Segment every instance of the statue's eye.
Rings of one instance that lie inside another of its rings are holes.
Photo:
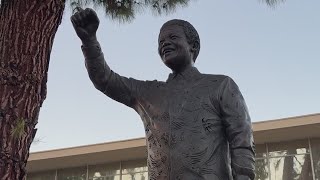
[[[178,37],[176,35],[172,35],[169,37],[173,40],[177,39]]]

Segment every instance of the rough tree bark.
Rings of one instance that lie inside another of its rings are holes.
[[[294,174],[294,163],[293,158],[295,157],[291,156],[286,156],[284,159],[283,172],[282,179],[285,180],[293,180]],[[297,154],[296,149],[288,149],[287,154],[288,155],[290,155]]]
[[[46,90],[47,74],[51,50],[55,34],[60,23],[65,5],[63,0],[10,0],[5,4],[1,4],[0,13],[0,180],[21,180],[26,178],[26,172],[25,168],[29,154],[29,148],[36,132],[35,126],[37,123],[40,108],[46,96]],[[21,128],[17,134],[16,132],[18,126]]]

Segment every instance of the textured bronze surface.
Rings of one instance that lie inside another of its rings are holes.
[[[85,57],[86,67],[92,81],[96,88],[111,98],[132,108],[139,114],[144,124],[148,151],[149,180],[237,180],[254,179],[254,149],[251,122],[244,99],[236,83],[229,76],[219,75],[201,74],[193,65],[194,59],[193,47],[200,47],[200,39],[198,45],[192,46],[185,35],[184,29],[175,23],[162,28],[159,37],[159,54],[166,65],[173,70],[166,82],[154,81],[142,81],[121,76],[111,70],[106,63],[99,44],[95,37],[87,41],[77,32],[83,43],[82,49]],[[78,17],[79,22],[86,15]],[[78,22],[73,22],[76,30]],[[183,23],[186,21],[175,20]]]

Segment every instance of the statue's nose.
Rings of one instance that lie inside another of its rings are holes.
[[[162,47],[167,47],[165,46],[171,45],[171,42],[167,40],[165,40],[164,42],[163,40]]]

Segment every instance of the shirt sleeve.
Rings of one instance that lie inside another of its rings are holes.
[[[99,44],[98,42],[94,42],[89,45],[81,46],[85,59],[85,65],[88,72],[90,78],[96,88],[97,89],[102,92],[109,97],[132,108],[134,107],[134,104],[142,85],[143,85],[143,81],[139,81],[132,78],[128,78],[121,76],[110,69],[105,60]]]
[[[245,179],[250,180],[248,179],[254,180],[255,174],[254,175],[255,163],[255,150],[252,132],[252,128],[251,121],[246,104],[242,95],[237,85],[230,77],[226,77],[223,81],[221,85],[220,94],[219,98],[222,118],[226,131],[226,135],[229,142],[231,157],[231,162],[232,172],[235,180]]]

